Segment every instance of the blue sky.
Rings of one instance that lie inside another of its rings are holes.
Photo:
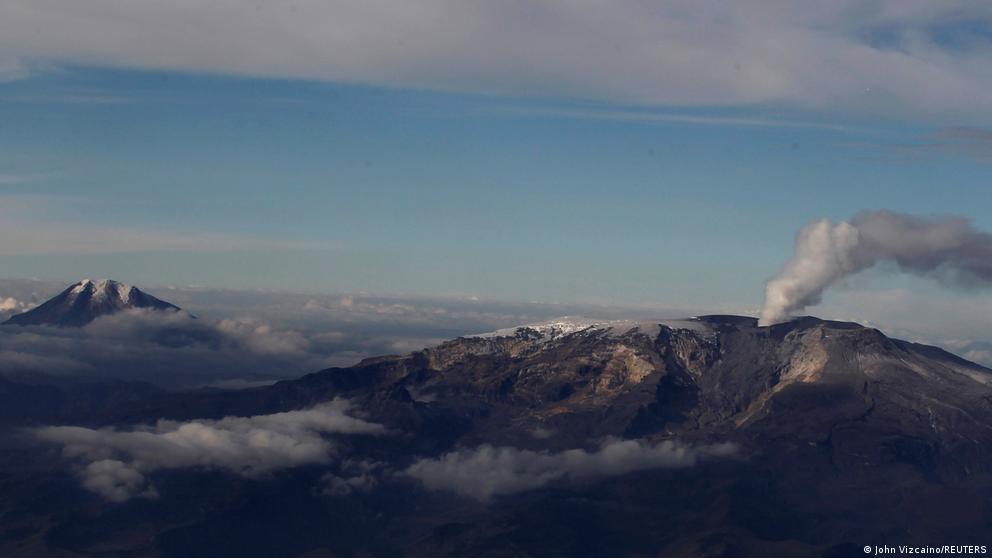
[[[148,37],[163,55],[135,54],[126,45],[100,43],[94,32],[48,42],[28,37],[0,44],[11,52],[8,80],[0,83],[0,271],[8,278],[74,279],[83,276],[109,276],[133,282],[295,290],[479,297],[489,299],[614,303],[742,311],[760,305],[764,283],[790,255],[794,233],[813,218],[845,219],[863,209],[966,215],[981,229],[992,229],[992,198],[987,194],[992,140],[983,139],[986,107],[969,95],[983,83],[954,84],[963,73],[954,60],[936,57],[960,49],[962,64],[982,52],[983,13],[970,20],[924,26],[946,20],[930,13],[863,17],[875,23],[868,38],[843,40],[925,64],[917,74],[894,65],[892,76],[875,76],[872,67],[850,69],[848,93],[818,97],[817,79],[754,54],[770,71],[749,79],[715,77],[705,66],[674,76],[698,89],[643,82],[598,65],[614,88],[596,89],[601,82],[572,71],[569,59],[536,57],[532,67],[507,54],[511,63],[448,75],[447,69],[490,58],[473,53],[453,60],[414,44],[411,60],[391,58],[393,50],[373,60],[387,60],[353,67],[344,62],[300,64],[273,55],[274,63],[242,65],[220,55],[241,37],[215,37],[218,46],[184,58],[181,44]],[[902,32],[919,28],[934,30],[929,50],[916,50]],[[688,59],[727,45],[673,38],[686,48]],[[946,72],[956,89],[929,93],[928,72]],[[892,103],[859,99],[890,77]],[[80,28],[112,20],[95,8]],[[555,76],[548,84],[536,77],[545,66]],[[782,74],[793,81],[766,93]],[[115,10],[113,2],[99,2],[105,15]],[[813,28],[816,21],[780,24]],[[247,51],[247,60],[269,60]]]

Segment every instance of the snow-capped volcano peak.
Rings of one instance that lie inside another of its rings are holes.
[[[178,307],[148,294],[133,286],[109,279],[92,280],[84,279],[70,286],[58,295],[32,310],[11,317],[5,324],[22,325],[53,325],[62,327],[82,326],[101,316],[133,308],[144,308],[158,310],[178,311]]]
[[[92,279],[84,279],[70,287],[70,293],[77,296],[89,293],[94,299],[108,299],[117,301],[124,305],[128,305],[131,299],[132,293],[138,289],[128,284],[108,279],[90,280]]]

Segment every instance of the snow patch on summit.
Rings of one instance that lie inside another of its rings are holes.
[[[609,335],[618,336],[634,331],[655,338],[663,326],[672,329],[687,329],[707,335],[713,331],[709,325],[694,318],[653,320],[599,320],[582,317],[565,316],[548,321],[505,328],[490,332],[467,336],[477,338],[515,337],[519,332],[532,331],[537,332],[543,339],[552,340],[581,332],[603,332]]]
[[[78,296],[90,290],[93,299],[98,300],[115,299],[124,305],[128,305],[131,300],[131,296],[134,290],[133,286],[108,279],[93,280],[89,279],[84,279],[78,283],[72,288],[71,293]]]
[[[18,325],[53,325],[61,327],[78,327],[89,323],[98,317],[134,308],[149,308],[155,310],[179,311],[178,307],[147,294],[132,286],[109,279],[94,280],[85,279],[70,286],[61,293],[31,310],[12,316],[3,324]]]

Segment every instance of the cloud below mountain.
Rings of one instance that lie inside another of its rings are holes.
[[[435,459],[421,459],[407,468],[403,474],[421,481],[427,489],[450,491],[485,502],[498,495],[506,495],[538,488],[563,478],[588,479],[620,475],[636,471],[663,468],[681,468],[694,466],[700,459],[733,456],[738,448],[730,443],[692,447],[669,441],[652,444],[639,440],[609,440],[596,450],[573,449],[557,453],[539,452],[508,447],[481,446],[475,449],[452,452]]]
[[[349,415],[350,403],[342,398],[309,409],[248,417],[228,417],[218,420],[194,420],[186,422],[160,420],[153,426],[137,426],[128,430],[96,429],[74,426],[55,426],[36,429],[35,434],[43,440],[62,445],[64,456],[87,462],[80,474],[83,486],[111,501],[124,501],[136,496],[154,497],[157,493],[145,476],[155,470],[203,467],[226,470],[247,477],[258,477],[276,470],[302,465],[328,463],[334,451],[334,444],[322,435],[330,434],[370,435],[377,436],[387,434],[385,427]]]
[[[25,304],[11,297],[0,297],[0,312],[10,312],[19,311],[27,307]]]
[[[304,334],[254,319],[197,319],[185,313],[166,313],[148,310],[133,309],[98,318],[82,328],[29,327],[7,326],[0,328],[0,353],[14,357],[0,362],[0,373],[34,372],[57,376],[87,371],[90,377],[120,378],[149,381],[166,386],[196,385],[233,378],[275,378],[298,375],[325,367],[324,358]],[[61,359],[67,366],[54,366],[53,359]]]
[[[361,295],[321,295],[167,287],[152,290],[152,294],[192,311],[198,318],[182,313],[166,313],[135,310],[103,316],[81,328],[29,327],[0,326],[0,374],[39,373],[54,376],[84,376],[148,381],[166,387],[258,385],[260,381],[291,378],[334,366],[349,366],[369,356],[407,353],[459,336],[544,320],[564,314],[622,315],[632,310],[593,308],[576,305],[552,305],[474,301],[456,298],[396,298]],[[35,305],[63,289],[64,285],[25,281],[0,281],[0,299],[11,297],[20,305]],[[679,316],[687,311],[639,309],[633,312],[638,316],[653,312]]]

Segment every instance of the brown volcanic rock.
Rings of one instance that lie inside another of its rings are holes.
[[[992,434],[992,371],[937,349],[890,339],[876,330],[849,323],[805,318],[771,327],[758,327],[753,317],[707,316],[695,319],[658,323],[611,323],[523,327],[487,336],[459,338],[409,355],[371,358],[352,367],[331,369],[271,386],[238,392],[176,395],[116,417],[132,420],[254,414],[297,408],[337,396],[353,398],[384,422],[396,420],[408,425],[441,417],[459,424],[457,436],[445,428],[446,443],[488,443],[552,449],[588,446],[605,436],[735,439],[761,446],[773,442],[794,446],[842,443],[851,431],[906,438],[941,451],[985,444]],[[431,437],[429,429],[416,435]]]
[[[660,439],[677,438],[688,442],[733,441],[740,445],[740,459],[715,460],[682,470],[649,470],[584,482],[557,483],[483,504],[442,492],[427,492],[401,474],[382,478],[382,488],[340,499],[313,495],[322,471],[301,469],[258,482],[201,473],[162,474],[162,501],[129,503],[117,513],[98,511],[91,495],[80,512],[62,512],[62,524],[45,535],[52,545],[83,552],[110,538],[108,529],[143,529],[153,516],[155,538],[141,537],[134,555],[201,556],[291,556],[331,549],[333,555],[631,556],[861,556],[864,544],[985,544],[992,535],[992,403],[992,371],[935,348],[889,339],[878,331],[855,324],[806,318],[761,328],[752,317],[706,316],[695,319],[654,323],[564,321],[457,339],[409,355],[380,357],[269,386],[233,392],[206,391],[155,396],[101,418],[104,424],[259,414],[302,408],[337,397],[349,397],[362,417],[385,424],[396,435],[366,440],[336,440],[340,454],[378,461],[399,473],[414,459],[484,444],[553,451],[596,446],[605,436]],[[33,506],[37,490],[26,484],[8,481],[6,494],[27,494]]]

